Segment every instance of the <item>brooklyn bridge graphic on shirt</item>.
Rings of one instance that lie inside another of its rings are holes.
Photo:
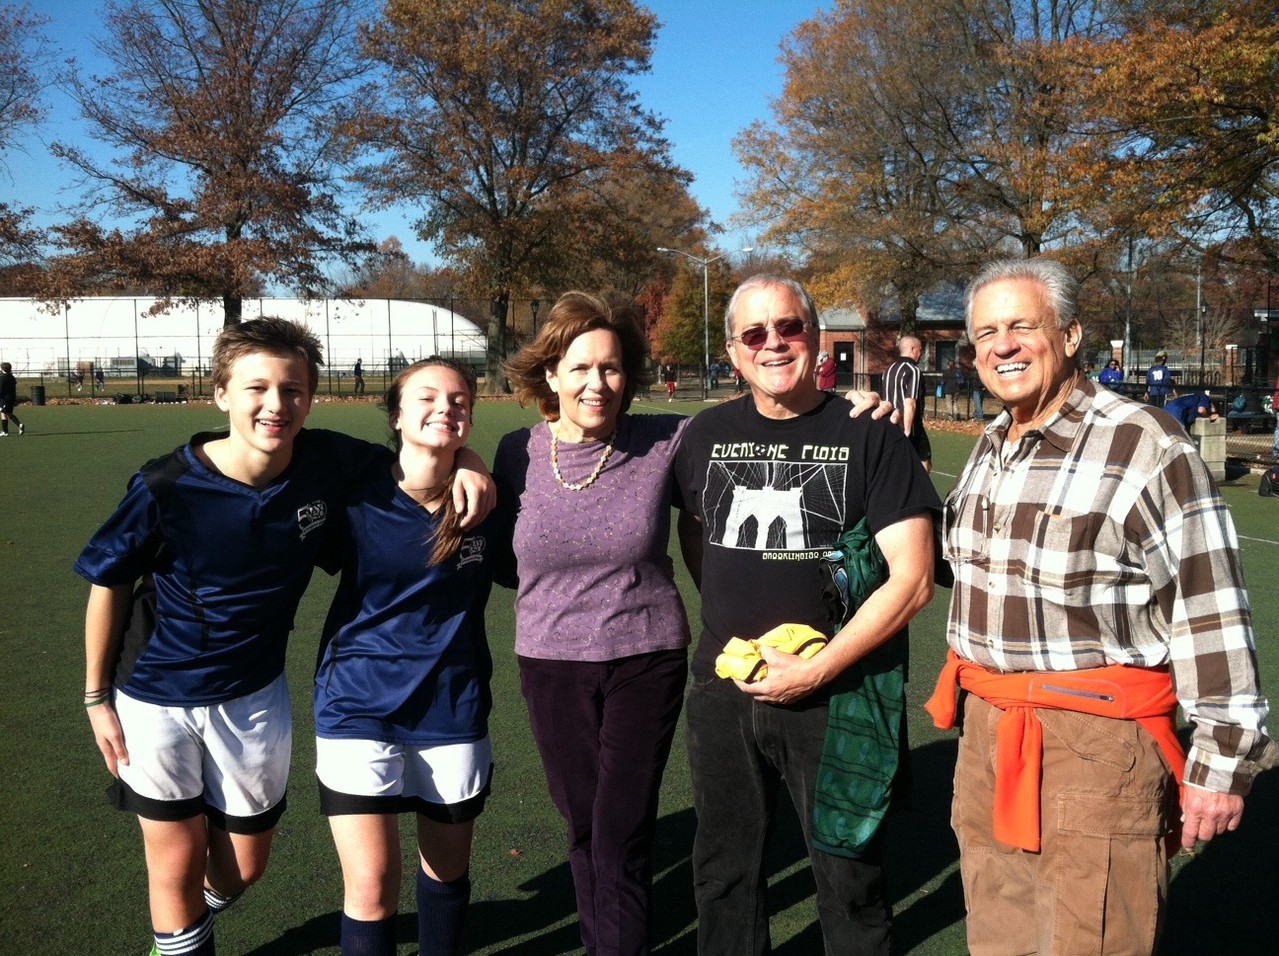
[[[844,493],[847,464],[842,462],[796,462],[772,460],[709,461],[703,499],[704,518],[709,524],[711,544],[728,548],[759,551],[804,551],[829,547],[844,526]]]

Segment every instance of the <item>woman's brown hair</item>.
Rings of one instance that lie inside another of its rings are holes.
[[[546,321],[533,341],[505,364],[506,372],[521,407],[535,401],[544,419],[556,422],[560,417],[559,398],[546,380],[546,372],[554,369],[577,337],[592,330],[605,329],[617,335],[621,347],[622,369],[625,379],[620,412],[627,411],[637,391],[653,381],[648,355],[647,343],[638,309],[628,305],[611,306],[598,297],[579,291],[571,291],[562,295],[551,309]]]

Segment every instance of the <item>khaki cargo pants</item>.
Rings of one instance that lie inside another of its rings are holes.
[[[1158,744],[1134,722],[1065,711],[1039,710],[1043,733],[1043,771],[1041,793],[1041,853],[1031,853],[998,843],[992,836],[996,723],[1002,712],[973,694],[965,694],[951,821],[960,845],[969,950],[975,956],[1010,956],[1024,954],[1061,956],[1153,953],[1160,928],[1169,880],[1164,836],[1178,812],[1176,784]]]

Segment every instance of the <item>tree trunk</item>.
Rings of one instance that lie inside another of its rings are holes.
[[[917,316],[919,304],[919,295],[903,294],[900,297],[900,337],[917,336]]]
[[[242,320],[242,297],[237,294],[225,294],[223,297],[224,309],[224,327],[229,327],[239,324]]]
[[[490,313],[487,330],[485,378],[481,391],[485,395],[501,395],[510,393],[510,388],[503,367],[506,355],[507,322],[509,298],[509,290],[504,289],[490,298]]]

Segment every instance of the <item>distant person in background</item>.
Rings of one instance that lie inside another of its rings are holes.
[[[1112,359],[1107,365],[1099,374],[1098,379],[1101,385],[1114,389],[1124,381],[1124,372],[1117,359]]]
[[[1094,365],[1092,362],[1085,362],[1083,369],[1084,377],[1091,381],[1098,381],[1099,377]]]
[[[923,424],[923,378],[917,363],[922,355],[922,342],[915,336],[905,336],[899,342],[899,359],[890,365],[884,374],[884,398],[901,412],[901,426],[924,465],[926,471],[931,471],[932,459],[930,442]]]
[[[949,410],[952,420],[959,420],[960,416],[959,405],[960,394],[966,390],[966,377],[962,369],[954,360],[948,361],[946,373],[944,377],[944,390],[949,401]]]
[[[103,390],[105,387],[105,378],[103,370],[101,366],[97,366],[95,372],[95,378],[98,390]]]
[[[1273,453],[1276,458],[1279,458],[1279,381],[1277,379],[1274,391],[1272,395],[1272,400],[1271,411],[1276,415],[1276,426],[1274,436],[1273,449]]]
[[[353,393],[356,397],[365,395],[366,385],[362,369],[362,359],[357,359],[353,367],[354,388]]]
[[[9,424],[10,420],[17,424],[19,436],[25,432],[25,426],[15,414],[14,409],[17,402],[16,379],[12,372],[12,365],[8,362],[2,362],[0,366],[0,437],[7,437],[9,433]]]
[[[836,390],[836,362],[827,352],[823,351],[818,353],[818,363],[816,369],[816,377],[819,390],[834,394]]]
[[[985,387],[975,366],[968,368],[968,374],[973,404],[973,417],[975,421],[984,421],[986,417],[984,411]]]
[[[677,382],[677,369],[674,364],[668,363],[662,366],[662,376],[668,395],[668,402],[673,402],[676,390]]]
[[[1155,355],[1155,364],[1150,367],[1146,374],[1147,393],[1146,398],[1149,403],[1158,407],[1163,407],[1171,392],[1173,383],[1172,374],[1166,365],[1167,353],[1161,350]]]
[[[1166,402],[1164,409],[1171,415],[1189,432],[1190,427],[1197,418],[1201,416],[1214,420],[1218,418],[1209,395],[1201,390],[1180,395],[1174,393],[1174,397]]]

